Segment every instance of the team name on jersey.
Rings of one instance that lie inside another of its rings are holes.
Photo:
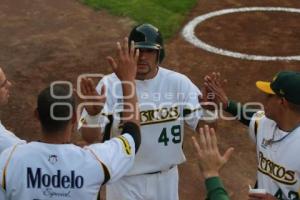
[[[163,108],[152,110],[141,111],[140,113],[141,121],[141,125],[145,125],[159,123],[170,121],[174,121],[178,119],[180,115],[179,109],[178,106],[174,106],[176,107]]]
[[[70,188],[74,189],[82,188],[84,184],[84,178],[81,176],[76,176],[75,171],[73,170],[67,175],[62,175],[61,170],[57,170],[56,174],[52,175],[45,173],[43,173],[41,168],[37,168],[35,171],[31,168],[27,167],[27,188],[39,188],[44,187],[63,188],[67,189]]]
[[[291,170],[287,170],[286,168],[275,163],[271,160],[270,160],[265,157],[264,156],[262,152],[259,152],[259,157],[258,170],[262,173],[281,183],[289,185],[292,185],[296,183],[297,181],[295,178],[295,172]]]

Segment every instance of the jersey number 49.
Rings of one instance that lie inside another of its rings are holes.
[[[169,131],[170,133],[169,135],[168,132],[167,128],[163,128],[161,133],[158,139],[158,143],[163,143],[165,147],[166,146],[169,144],[170,138],[173,139],[170,141],[176,144],[181,142],[181,126],[179,125],[173,125]]]

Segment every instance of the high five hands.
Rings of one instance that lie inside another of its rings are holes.
[[[115,59],[110,56],[107,57],[107,59],[112,68],[114,72],[121,81],[134,81],[135,79],[136,74],[137,70],[137,62],[139,55],[139,49],[135,49],[134,41],[131,41],[131,43],[129,46],[128,39],[129,38],[124,38],[122,46],[118,41],[117,45],[117,49],[118,55],[117,59]]]

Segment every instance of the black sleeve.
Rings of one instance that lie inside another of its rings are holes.
[[[103,143],[111,138],[111,130],[114,118],[113,119],[113,115],[108,115],[109,122],[105,127],[102,141]]]
[[[240,103],[235,102],[231,100],[230,99],[227,108],[224,110],[234,116],[236,116],[239,121],[245,125],[248,126],[250,125],[250,123],[252,116],[256,113],[254,112],[245,112],[244,110],[244,106]]]
[[[123,126],[123,130],[121,134],[125,134],[126,133],[131,135],[132,136],[135,143],[135,154],[138,150],[141,142],[141,138],[140,129],[138,125],[132,122],[126,122]]]

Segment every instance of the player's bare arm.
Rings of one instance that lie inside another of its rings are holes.
[[[202,96],[199,96],[199,101],[204,112],[204,116],[210,116],[217,111],[215,110],[222,108],[227,107],[228,102],[228,98],[223,88],[227,81],[225,80],[222,81],[220,77],[220,73],[217,73],[213,72],[212,74],[205,76],[204,81],[204,86],[202,89]],[[199,120],[196,131],[197,129],[198,131],[200,127],[204,127],[205,124],[209,124],[209,126],[215,128],[213,129],[217,129],[217,120],[211,120],[207,121],[203,120]]]
[[[212,95],[211,101],[214,102],[218,109],[222,109],[236,117],[237,113],[238,115],[238,109],[240,109],[242,114],[243,112],[243,106],[239,103],[237,103],[229,99],[225,91],[224,86],[227,81],[226,80],[222,80],[221,75],[220,73],[213,72],[212,74],[205,76],[205,81],[204,85],[207,89],[208,90],[214,94],[215,95]],[[245,112],[245,116],[243,115],[239,116],[239,121],[244,124],[248,126],[249,126],[251,117],[253,116],[255,112]]]
[[[130,112],[123,112],[123,118],[124,118],[123,122],[130,121],[134,122],[135,124],[139,124],[137,112],[137,106],[131,106],[137,104],[132,102],[136,102],[135,86],[136,65],[139,53],[139,52],[134,50],[134,43],[130,44],[131,48],[129,50],[128,40],[126,37],[121,45],[118,41],[117,46],[117,53],[118,57],[115,59],[110,56],[107,57],[107,59],[112,68],[114,72],[122,82],[126,82],[122,86],[124,97],[132,95],[135,99],[131,98],[125,98],[124,103],[124,111],[130,110]],[[89,143],[101,140],[101,136],[102,136],[100,127],[93,128],[87,127],[81,129],[83,139]],[[85,92],[84,94],[90,95],[97,96],[97,92],[93,83],[91,79],[86,80],[84,78],[81,84],[81,90]],[[97,105],[93,105],[85,107],[89,115],[96,116],[100,114],[102,107]],[[105,88],[101,92],[101,96],[104,96]],[[101,102],[96,102],[101,104],[103,101]],[[134,113],[132,115],[132,108]]]
[[[136,93],[135,84],[135,79],[137,68],[137,62],[139,54],[139,49],[135,50],[133,41],[131,42],[130,49],[128,43],[128,38],[125,38],[122,45],[118,41],[117,46],[118,57],[119,58],[115,59],[109,56],[107,59],[111,66],[114,72],[121,81],[122,83],[122,88],[124,97],[124,101],[123,122],[131,121],[139,125],[140,121],[139,118]],[[127,112],[132,109],[133,112]]]
[[[123,39],[123,44],[117,42],[117,58],[115,59],[109,56],[107,59],[117,77],[121,80],[122,84],[123,98],[123,113],[122,115],[123,129],[122,133],[129,133],[133,138],[135,142],[136,150],[137,151],[139,147],[141,139],[140,132],[140,121],[139,108],[137,100],[136,92],[135,79],[137,68],[137,62],[139,54],[139,49],[135,50],[134,43],[132,40],[131,44],[129,49],[128,37]]]
[[[101,94],[99,95],[97,91],[94,83],[92,79],[88,78],[83,78],[80,83],[80,87],[82,95],[87,96],[92,96],[96,98],[90,99],[84,99],[83,98],[84,102],[89,103],[93,102],[94,103],[90,105],[86,105],[85,108],[90,118],[94,118],[99,117],[100,114],[102,110],[104,104],[106,100],[105,95],[105,86],[103,86],[101,90]],[[102,139],[101,128],[99,127],[91,127],[85,126],[81,128],[81,130],[82,136],[85,141],[89,143],[92,143],[96,141],[100,141]]]
[[[204,81],[205,79],[204,85],[205,91],[212,92],[214,93],[210,97],[208,93],[207,97],[208,95],[207,100],[210,101],[210,100],[214,102],[218,106],[222,106],[222,108],[226,108],[229,100],[226,93],[224,89],[224,87],[227,81],[225,80],[221,80],[221,75],[222,74],[213,72],[211,75],[209,75],[205,76]]]
[[[204,81],[204,85],[201,89],[202,94],[198,96],[198,100],[201,106],[203,112],[202,119],[198,121],[197,127],[196,130],[198,130],[208,124],[211,127],[215,129],[217,129],[217,119],[215,114],[218,108],[216,105],[216,104],[213,99],[214,95],[215,96],[214,92],[212,92],[206,85]]]

